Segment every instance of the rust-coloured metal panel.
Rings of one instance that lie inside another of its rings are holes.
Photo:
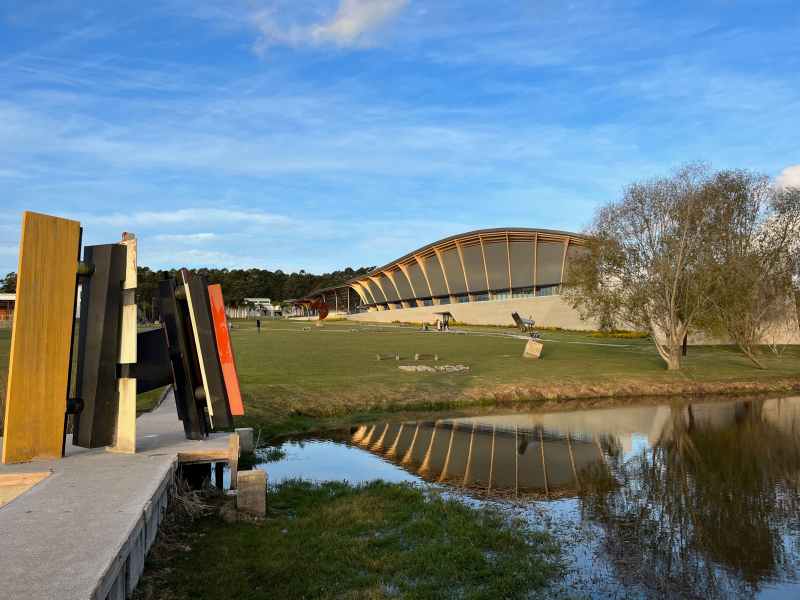
[[[233,416],[244,416],[244,409],[232,345],[225,312],[224,300],[220,284],[208,285],[208,292],[218,352],[227,393],[230,410]]]

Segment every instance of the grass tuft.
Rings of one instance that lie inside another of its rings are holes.
[[[560,572],[558,548],[548,534],[533,532],[492,509],[476,509],[410,485],[375,482],[361,487],[335,482],[318,484],[294,480],[270,489],[268,518],[263,522],[226,524],[216,517],[193,522],[192,527],[183,526],[176,535],[174,526],[167,534],[171,544],[155,547],[136,598],[143,600],[181,599],[334,598],[524,598],[547,585]]]

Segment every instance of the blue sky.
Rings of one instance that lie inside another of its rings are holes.
[[[598,205],[616,198],[629,181],[666,172],[684,161],[704,160],[716,167],[743,167],[763,171],[783,183],[800,183],[800,3],[761,1],[588,2],[411,0],[171,0],[98,2],[61,0],[6,2],[0,3],[0,273],[15,270],[21,210],[29,209],[80,219],[87,244],[116,241],[123,230],[134,231],[140,239],[140,263],[154,267],[183,266],[258,267],[316,271],[384,263],[420,245],[468,229],[509,225],[581,230]]]

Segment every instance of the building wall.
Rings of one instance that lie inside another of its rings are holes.
[[[346,315],[340,315],[352,320],[368,322],[389,323],[396,321],[407,323],[434,323],[437,318],[436,312],[449,311],[458,322],[473,325],[515,326],[510,313],[517,312],[524,318],[534,318],[538,327],[559,327],[564,329],[589,331],[598,329],[598,323],[594,320],[583,321],[577,312],[560,296],[545,296],[539,297],[511,299],[391,310],[375,311]],[[770,325],[765,333],[762,344],[800,344],[800,326],[797,322],[796,315],[789,315],[786,320]],[[688,341],[690,345],[707,345],[730,344],[731,340],[699,334],[690,334]]]
[[[548,296],[477,302],[368,312],[348,315],[348,319],[360,321],[389,323],[394,321],[414,323],[432,323],[439,317],[434,313],[447,311],[451,313],[456,321],[467,324],[482,325],[515,326],[510,313],[517,312],[524,318],[532,317],[540,327],[556,327],[575,330],[596,330],[598,325],[593,321],[583,321],[578,313],[559,296]]]

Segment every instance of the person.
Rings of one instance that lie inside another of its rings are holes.
[[[256,319],[256,325],[258,333],[260,333],[261,329],[261,321],[260,319]]]

